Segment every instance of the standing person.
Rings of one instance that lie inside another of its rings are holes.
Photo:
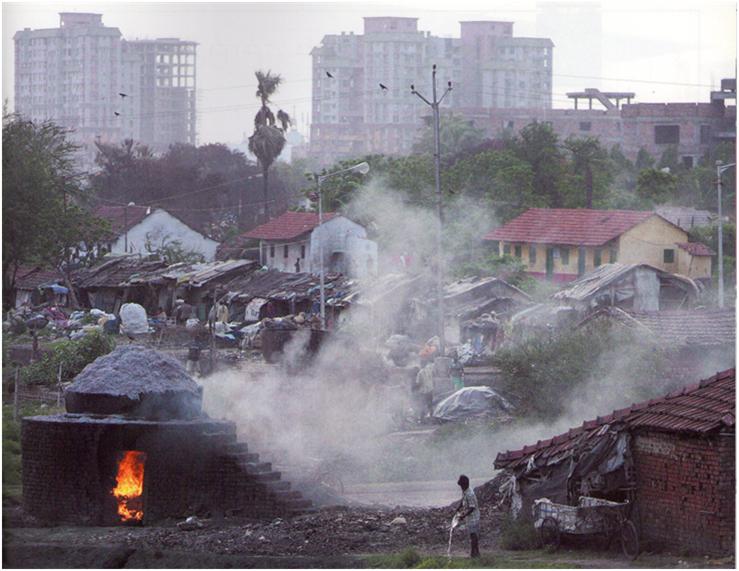
[[[416,385],[418,390],[419,400],[419,421],[423,421],[426,416],[430,417],[433,413],[434,367],[433,363],[428,363],[419,371],[416,377]]]
[[[477,499],[473,491],[469,486],[469,478],[465,475],[460,475],[457,483],[462,490],[463,494],[462,500],[457,511],[458,520],[462,523],[466,524],[470,539],[471,551],[470,558],[480,558],[479,545],[479,536],[480,514]]]

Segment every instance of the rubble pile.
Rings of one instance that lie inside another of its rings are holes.
[[[204,520],[204,527],[184,533],[176,527],[151,528],[146,535],[135,539],[137,546],[158,549],[187,550],[220,553],[239,553],[270,556],[298,555],[311,556],[398,551],[411,546],[426,550],[445,549],[454,508],[453,507],[424,509],[418,508],[377,508],[333,507],[290,519],[276,519],[269,522],[252,521],[236,525],[218,525],[212,521]],[[502,514],[489,505],[481,504],[481,521],[486,531],[482,536],[483,547],[490,548],[495,544]],[[466,547],[466,535],[461,531],[455,542]]]

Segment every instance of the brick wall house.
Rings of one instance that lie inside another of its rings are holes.
[[[583,423],[580,427],[521,449],[497,454],[494,466],[509,472],[516,482],[512,492],[519,499],[511,505],[521,506],[519,514],[528,515],[535,499],[546,497],[557,503],[575,505],[582,494],[631,504],[629,518],[636,524],[642,543],[658,548],[666,546],[701,554],[733,553],[735,516],[735,369],[732,368],[662,397],[628,407]]]
[[[499,255],[510,255],[521,259],[529,275],[561,282],[570,281],[606,263],[649,264],[659,269],[697,279],[711,280],[711,250],[702,245],[688,244],[688,235],[686,231],[651,211],[533,208],[485,235],[483,239],[491,243]]]

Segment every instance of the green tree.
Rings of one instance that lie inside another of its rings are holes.
[[[257,158],[262,169],[263,183],[263,195],[265,220],[269,218],[268,184],[268,174],[269,168],[283,150],[285,143],[285,134],[291,121],[289,115],[282,110],[278,110],[276,118],[269,106],[270,97],[274,95],[282,81],[281,76],[270,72],[257,71],[255,74],[258,84],[256,95],[261,100],[261,106],[254,119],[254,133],[249,137],[248,148]]]
[[[440,149],[442,159],[446,159],[480,145],[484,139],[484,132],[480,129],[476,128],[470,120],[458,115],[446,115],[440,118]],[[420,133],[417,141],[413,147],[414,153],[434,155],[435,149],[435,144],[433,123],[429,120]]]
[[[533,174],[533,189],[544,197],[549,207],[558,208],[565,206],[562,190],[566,168],[566,161],[559,148],[559,139],[550,124],[535,122],[523,128],[518,137],[512,139],[510,144],[516,156],[530,164]]]
[[[638,172],[644,169],[653,168],[655,164],[655,159],[650,155],[646,149],[642,147],[638,151],[635,163],[635,167]]]
[[[677,185],[677,176],[669,172],[651,168],[640,171],[637,180],[637,195],[643,200],[646,207],[651,208],[655,206],[669,201],[674,197]]]
[[[591,137],[580,138],[570,137],[564,142],[564,146],[571,154],[571,164],[573,172],[580,178],[585,197],[585,208],[593,209],[594,189],[598,178],[599,193],[604,195],[612,179],[610,175],[607,152],[600,144],[598,139]]]
[[[68,280],[69,263],[73,248],[83,242],[94,243],[105,228],[104,223],[90,215],[88,205],[92,193],[81,184],[81,174],[76,172],[74,158],[77,147],[66,139],[67,131],[51,122],[36,123],[15,115],[4,115],[3,120],[3,254],[3,290],[9,294],[13,290],[18,267],[23,264],[37,264],[55,268]],[[3,297],[6,305],[11,304],[11,296],[7,295]]]

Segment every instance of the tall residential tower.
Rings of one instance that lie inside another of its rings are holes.
[[[327,35],[311,53],[313,60],[313,97],[310,154],[324,164],[343,158],[369,153],[404,154],[410,151],[429,108],[410,93],[410,84],[431,98],[430,72],[433,64],[437,64],[439,87],[442,91],[449,80],[456,86],[443,106],[451,110],[480,109],[503,107],[551,108],[552,80],[552,43],[549,39],[513,37],[513,23],[487,21],[461,22],[461,38],[442,38],[417,30],[417,18],[393,17],[366,17],[364,21],[364,34]]]
[[[148,145],[155,150],[165,150],[172,142],[196,143],[195,86],[196,43],[177,39],[124,40],[118,28],[104,26],[101,14],[83,13],[60,13],[60,28],[32,30],[27,28],[15,34],[15,111],[26,118],[36,121],[50,120],[72,130],[71,139],[82,146],[81,158],[84,166],[91,167],[95,152],[94,142],[116,143],[128,138]]]

